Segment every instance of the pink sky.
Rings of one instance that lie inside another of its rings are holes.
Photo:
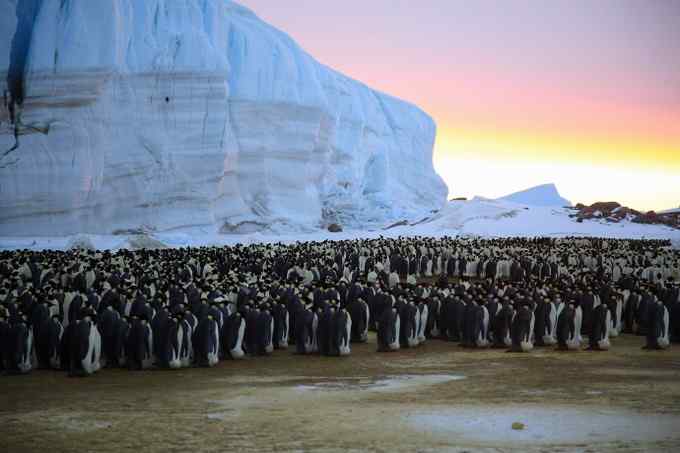
[[[313,0],[243,0],[239,2],[255,11],[260,17],[291,35],[301,46],[320,61],[371,86],[417,104],[436,119],[439,131],[434,162],[454,195],[498,196],[544,182],[556,182],[565,197],[585,203],[611,198],[641,209],[661,209],[680,205],[680,2],[672,0],[636,1],[629,0],[477,1],[447,0],[346,0],[339,2]],[[463,174],[478,172],[501,175],[511,172],[514,176],[486,181],[483,173],[467,179]],[[581,172],[593,175],[593,181],[574,181]]]

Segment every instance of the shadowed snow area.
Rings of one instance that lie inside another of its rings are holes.
[[[412,414],[405,417],[408,424],[416,429],[449,438],[455,438],[465,442],[474,442],[482,445],[503,443],[508,444],[573,444],[627,441],[652,441],[675,440],[680,439],[680,417],[668,415],[646,415],[611,409],[607,410],[591,410],[559,407],[483,406],[481,407],[464,407]],[[524,425],[523,429],[513,429],[513,423],[520,423]]]

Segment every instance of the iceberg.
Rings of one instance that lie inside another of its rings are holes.
[[[438,209],[446,203],[447,187],[433,169],[432,156],[436,127],[432,119],[415,106],[372,89],[319,63],[284,33],[263,22],[251,11],[229,0],[0,0],[0,87],[5,95],[0,115],[0,236],[43,236],[159,232],[201,227],[210,232],[311,231],[332,223],[361,228]]]

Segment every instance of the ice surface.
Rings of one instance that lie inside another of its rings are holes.
[[[463,442],[470,442],[483,445],[500,443],[517,448],[521,445],[561,444],[569,445],[586,443],[590,445],[605,442],[618,442],[661,441],[679,438],[677,427],[680,422],[680,417],[669,415],[650,416],[613,408],[609,410],[578,409],[566,407],[494,406],[475,406],[473,407],[460,407],[419,413],[405,417],[407,423],[420,431],[424,431]],[[512,430],[512,424],[516,422],[525,424],[524,430]]]
[[[559,192],[554,184],[545,184],[514,193],[501,198],[499,200],[523,204],[533,206],[544,206],[561,207],[572,206],[571,202],[560,196]]]
[[[443,206],[448,189],[432,167],[435,125],[431,118],[415,106],[373,90],[317,62],[288,37],[234,2],[221,0],[94,0],[84,1],[0,0],[0,90],[18,100],[19,90],[7,85],[7,70],[17,74],[25,95],[12,124],[7,103],[0,114],[0,153],[18,146],[0,161],[0,236],[55,236],[82,233],[108,235],[122,231],[165,232],[200,227],[208,234],[246,227],[245,232],[312,231],[331,221],[358,228],[421,214]]]
[[[347,378],[329,381],[327,380],[315,383],[298,385],[295,389],[299,391],[321,391],[325,392],[332,391],[354,391],[356,390],[378,392],[390,392],[424,386],[433,385],[462,380],[466,379],[466,376],[454,375],[432,374],[428,375],[402,375],[377,379],[369,378]]]

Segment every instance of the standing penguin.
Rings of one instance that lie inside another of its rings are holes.
[[[51,368],[50,362],[49,345],[50,338],[49,333],[49,326],[51,319],[50,311],[47,304],[43,302],[35,304],[31,314],[31,325],[33,329],[34,341],[34,345],[37,361],[38,368],[43,369],[47,369]]]
[[[462,341],[464,332],[466,307],[467,307],[466,302],[457,297],[447,304],[446,319],[445,318],[447,333],[447,338],[449,341],[458,342]]]
[[[593,350],[602,351],[609,350],[610,346],[609,337],[609,332],[611,321],[609,309],[606,305],[600,304],[595,307],[592,312],[591,323],[591,330],[589,334],[589,345],[588,350]]]
[[[187,314],[181,312],[176,315],[179,321],[180,327],[182,330],[182,341],[179,358],[181,367],[184,368],[190,367],[193,362],[194,354],[192,338],[194,330],[192,326],[191,321],[187,319]]]
[[[493,333],[493,348],[508,348],[512,346],[511,329],[513,318],[515,313],[513,308],[510,304],[508,300],[505,300],[500,309],[494,318],[492,329]]]
[[[167,337],[167,330],[172,324],[168,322],[170,319],[170,315],[169,310],[165,307],[160,307],[150,324],[152,329],[153,337],[153,345],[154,349],[153,354],[160,362],[164,362],[164,360],[159,359],[168,352],[166,343]],[[165,363],[161,366],[167,367]]]
[[[669,323],[670,341],[674,343],[680,343],[680,300],[670,303],[668,310],[669,312]]]
[[[669,312],[662,302],[657,300],[650,303],[648,309],[648,313],[647,318],[649,322],[646,338],[646,344],[642,349],[657,350],[668,348],[670,344],[669,331]]]
[[[331,344],[332,342],[331,350],[339,356],[349,356],[351,351],[350,346],[352,327],[352,319],[348,312],[344,309],[338,309],[332,321],[333,323],[332,335]]]
[[[299,354],[310,354],[318,351],[317,335],[318,319],[317,314],[310,308],[302,308],[296,315],[296,329],[295,336],[296,352]]]
[[[245,352],[249,355],[257,355],[258,339],[258,321],[260,313],[259,308],[252,308],[249,306],[245,306],[242,313],[244,319],[246,323],[246,327],[244,340]]]
[[[158,365],[163,368],[178,369],[182,367],[181,354],[184,337],[184,330],[182,329],[180,316],[173,316],[165,317],[157,323],[153,333],[159,332],[154,337],[154,344]]]
[[[221,341],[225,356],[228,355],[232,359],[237,360],[245,357],[245,353],[243,349],[243,343],[245,335],[246,323],[241,314],[237,311],[228,317],[225,322],[225,326],[222,332]]]
[[[123,367],[127,365],[126,347],[130,329],[130,323],[129,319],[118,316],[113,323],[112,334],[110,341],[111,342],[107,357],[107,366],[112,367]]]
[[[2,305],[0,305],[0,373],[4,372],[4,371],[9,369],[9,357],[10,349],[9,345],[10,339],[10,326],[8,322],[8,314]]]
[[[624,295],[623,320],[623,333],[637,334],[638,326],[637,313],[638,315],[638,306],[641,299],[637,293],[626,290],[627,296]]]
[[[202,367],[213,367],[219,362],[219,350],[220,338],[218,322],[212,315],[207,315],[200,320],[196,329],[193,334],[192,342],[194,353],[195,365]]]
[[[610,322],[609,335],[611,337],[618,337],[623,330],[623,303],[621,297],[617,297],[609,302],[608,306],[610,314],[611,324]]]
[[[358,298],[348,304],[347,309],[352,322],[351,341],[355,343],[366,343],[368,340],[368,331],[370,320],[370,313],[368,304],[360,298]]]
[[[539,301],[534,312],[536,321],[535,324],[534,335],[536,346],[553,346],[556,342],[555,334],[553,328],[556,317],[554,306],[547,298],[546,300]]]
[[[385,309],[378,321],[378,352],[387,352],[399,350],[400,346],[400,317],[397,310],[394,306],[393,308]]]
[[[115,331],[120,315],[111,305],[104,307],[99,316],[98,326],[102,339],[102,360],[105,366],[117,366],[117,359],[114,340],[115,336]]]
[[[28,323],[28,317],[19,311],[17,316],[10,321],[7,333],[7,342],[5,355],[7,359],[6,368],[7,372],[11,374],[27,374],[33,369],[34,365],[32,360],[34,344],[33,330]]]
[[[558,319],[556,332],[557,336],[558,350],[578,350],[580,347],[581,338],[580,337],[580,311],[572,300],[566,307],[562,309]]]
[[[480,330],[479,326],[477,313],[479,307],[476,301],[471,300],[466,304],[463,319],[463,326],[461,344],[464,347],[475,347],[478,334]]]
[[[432,339],[439,338],[441,334],[441,324],[440,320],[441,306],[441,300],[437,297],[433,297],[427,304],[428,309],[428,313],[427,322],[425,326],[425,337],[428,339]]]
[[[515,315],[512,324],[511,334],[512,340],[511,352],[528,352],[533,350],[533,339],[532,339],[535,321],[534,314],[530,309],[527,304],[523,304]]]
[[[287,349],[289,342],[289,338],[290,318],[289,313],[284,304],[278,303],[273,306],[272,312],[274,323],[273,345],[275,349]]]
[[[52,370],[57,370],[61,369],[61,359],[60,355],[61,349],[61,342],[64,330],[58,315],[54,315],[48,322],[47,329],[47,354],[49,366]]]
[[[125,351],[127,368],[131,370],[146,370],[152,367],[153,359],[153,333],[151,327],[146,319],[140,318],[136,316],[132,316],[132,320],[130,325],[130,329],[127,337]]]
[[[421,301],[416,307],[418,311],[417,315],[418,317],[418,326],[417,339],[419,346],[425,343],[427,337],[426,335],[426,331],[428,323],[429,313],[429,309],[428,305],[425,301]]]
[[[500,311],[502,307],[497,297],[489,297],[487,301],[484,305],[487,310],[489,319],[488,328],[488,338],[491,344],[493,342],[493,338],[494,334],[493,327],[495,324],[495,317]]]
[[[329,307],[318,309],[318,325],[317,332],[318,348],[321,355],[331,355],[331,342],[333,325],[332,321],[335,314],[335,307]]]
[[[268,306],[266,305],[262,307],[259,313],[257,321],[257,355],[268,355],[272,353],[274,349],[273,339],[274,331],[274,321]]]
[[[594,294],[592,294],[591,288],[588,288],[588,291],[582,295],[579,305],[582,311],[582,318],[581,335],[588,335],[592,331],[593,319],[593,311],[595,307],[596,301]]]
[[[474,346],[480,348],[486,348],[490,345],[489,336],[489,315],[488,310],[484,304],[482,304],[476,307],[474,321],[475,326],[474,333]]]
[[[81,318],[70,322],[75,325],[73,331],[69,339],[70,345],[69,357],[70,361],[68,368],[69,376],[88,376],[93,374],[100,369],[101,347],[101,337],[95,323],[95,312],[87,309],[82,314]]]
[[[417,337],[419,324],[419,313],[413,302],[410,302],[401,304],[401,307],[399,311],[400,325],[400,346],[403,348],[410,348],[418,346],[418,341]]]

